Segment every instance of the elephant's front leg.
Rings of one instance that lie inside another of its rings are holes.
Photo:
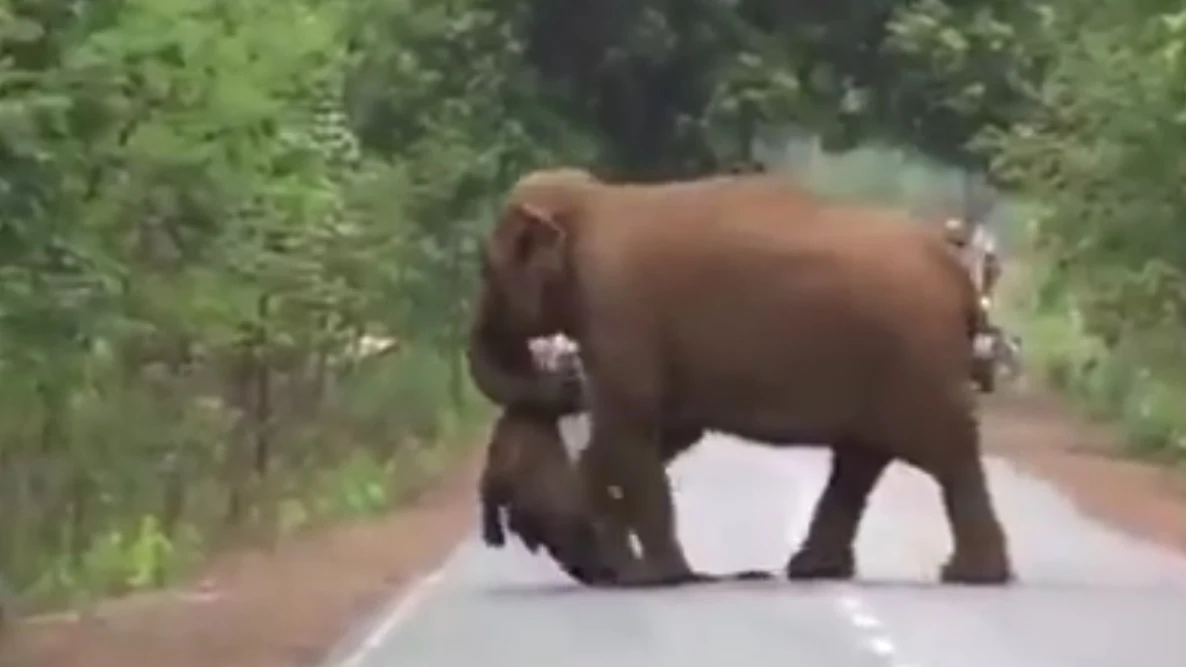
[[[604,495],[599,506],[613,510],[598,510],[603,515],[598,523],[599,549],[613,565],[610,569],[620,573],[632,573],[643,567],[655,567],[641,563],[658,560],[658,554],[649,552],[633,540],[639,535],[639,527],[635,522],[635,515],[623,494],[620,479],[612,470],[607,471],[606,481],[588,485],[589,490]],[[667,429],[661,434],[660,449],[664,471],[672,459],[688,449],[700,436],[699,430],[679,429]]]
[[[677,538],[673,500],[663,458],[649,430],[628,428],[606,419],[595,419],[591,441],[581,458],[581,467],[594,513],[608,524],[602,531],[605,555],[613,561],[609,566],[618,574],[615,583],[626,586],[671,585],[703,580],[704,576],[695,574],[689,566]],[[630,550],[628,536],[632,532],[637,535],[642,552],[638,557]]]

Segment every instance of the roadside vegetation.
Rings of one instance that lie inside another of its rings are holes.
[[[562,143],[535,139],[549,120],[518,114],[513,47],[484,16],[384,3],[146,0],[51,3],[0,1],[0,494],[0,573],[11,604],[32,612],[169,582],[225,543],[268,540],[322,519],[383,510],[416,489],[471,442],[484,410],[466,381],[460,347],[472,285],[475,230],[510,177],[530,164],[553,158]]]
[[[986,176],[1008,194],[995,210],[1025,285],[1008,316],[1026,337],[1028,360],[1048,381],[1102,415],[1122,420],[1140,451],[1186,458],[1186,337],[1186,234],[1182,234],[1186,132],[1186,17],[1156,3],[1005,0],[790,3],[771,0],[605,3],[579,10],[568,0],[442,1],[101,0],[83,3],[0,0],[0,584],[29,612],[169,582],[223,544],[271,538],[327,518],[383,510],[415,490],[473,439],[486,407],[469,386],[461,354],[479,240],[508,184],[527,168],[562,162],[587,164],[612,177],[659,179],[711,172],[756,158],[806,175],[827,192],[909,206],[927,217],[957,210],[963,173]],[[824,153],[859,148],[836,167]]]
[[[1046,32],[1052,45],[1046,77],[1034,92],[1038,103],[1029,117],[1000,138],[993,164],[1002,176],[1023,186],[1030,210],[1018,221],[1024,244],[1021,299],[1018,320],[1045,379],[1099,416],[1120,421],[1135,451],[1157,458],[1186,463],[1186,335],[1186,190],[1183,185],[1186,174],[1186,90],[1186,14],[1180,6],[1108,1],[1100,3],[1070,2],[1063,12],[1052,17]]]

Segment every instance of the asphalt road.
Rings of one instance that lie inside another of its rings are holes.
[[[476,536],[466,539],[446,565],[347,642],[329,664],[335,667],[720,667],[730,663],[753,667],[1186,667],[1186,558],[1124,536],[1081,515],[1053,487],[990,458],[991,485],[1010,535],[1020,581],[1010,588],[980,589],[937,585],[936,571],[947,554],[949,539],[934,483],[910,468],[893,466],[875,493],[858,542],[859,578],[843,583],[748,582],[656,591],[604,591],[584,589],[568,581],[545,557],[529,555],[520,547],[487,550]],[[820,450],[774,450],[716,435],[673,467],[682,537],[694,566],[713,571],[781,566],[805,530],[809,513],[826,477],[827,454]]]

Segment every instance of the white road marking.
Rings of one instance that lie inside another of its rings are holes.
[[[397,593],[395,602],[367,635],[347,656],[337,663],[337,667],[359,667],[371,654],[388,640],[390,636],[399,626],[408,621],[437,586],[445,579],[455,562],[460,560],[460,543],[449,554],[443,563],[428,574]]]
[[[891,658],[895,653],[895,648],[891,640],[883,636],[875,636],[868,639],[867,643],[871,651],[880,657]]]
[[[854,595],[850,594],[846,594],[839,597],[838,603],[847,614],[851,615],[855,613],[864,613],[865,607],[861,600]]]
[[[902,661],[897,654],[897,648],[885,629],[882,623],[867,607],[861,599],[850,593],[840,595],[837,599],[837,603],[851,624],[858,630],[867,649],[872,653],[885,660],[892,667],[914,667],[914,665]]]
[[[836,600],[850,624],[857,630],[867,650],[885,660],[890,667],[916,667],[903,661],[897,655],[897,648],[880,620],[864,603],[859,597],[851,593],[841,593]],[[818,499],[823,490],[823,485],[812,484],[797,478],[795,510],[788,531],[790,540],[802,540],[809,526]]]
[[[850,616],[850,619],[854,625],[860,629],[868,631],[871,630],[877,630],[881,628],[881,622],[875,617],[867,613],[855,613]]]

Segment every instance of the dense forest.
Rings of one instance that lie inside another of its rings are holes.
[[[1185,453],[1186,422],[1174,410],[1186,388],[1180,328],[1186,313],[1186,235],[1180,233],[1186,171],[1186,15],[1170,3],[1111,0],[836,0],[830,3],[763,0],[527,0],[515,3],[486,0],[291,0],[0,0],[0,579],[29,610],[165,582],[225,541],[267,538],[331,516],[383,509],[444,463],[482,420],[483,405],[470,391],[460,351],[475,274],[474,249],[508,183],[528,168],[561,162],[586,164],[608,177],[652,180],[708,173],[753,160],[792,127],[816,137],[823,150],[838,153],[874,142],[988,179],[1015,203],[1017,274],[1026,277],[1012,316],[1034,342],[1034,360],[1055,384],[1125,422],[1147,450]],[[883,184],[901,176],[888,162],[868,178]]]

